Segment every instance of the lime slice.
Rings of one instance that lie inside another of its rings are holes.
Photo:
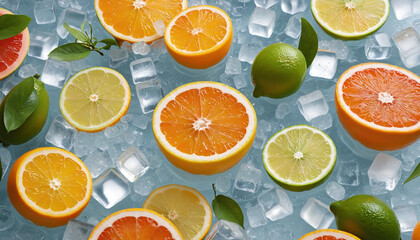
[[[303,191],[311,189],[325,181],[331,173],[336,163],[336,149],[334,144],[330,137],[322,131],[307,125],[296,125],[284,129],[272,136],[266,144],[263,150],[263,161],[266,171],[275,182],[284,188],[291,191]]]
[[[357,39],[362,38],[378,30],[385,22],[387,20],[390,9],[389,0],[311,0],[311,8],[315,19],[322,28],[329,33],[336,36],[347,39]]]

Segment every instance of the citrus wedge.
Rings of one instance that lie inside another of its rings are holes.
[[[342,231],[334,229],[320,229],[322,230],[317,230],[309,233],[298,239],[301,240],[359,240],[361,239],[349,233]]]
[[[201,193],[194,189],[186,186],[172,184],[174,185],[167,185],[154,190],[145,201],[143,207],[154,211],[169,219],[178,229],[184,239],[193,240],[200,240],[204,238],[210,228],[212,220],[212,211],[207,201]]]
[[[36,224],[48,227],[55,227],[67,224],[69,220],[75,218],[81,213],[88,203],[90,199],[92,191],[92,185],[91,176],[87,168],[79,158],[73,154],[63,149],[52,147],[45,147],[32,150],[22,155],[13,165],[10,172],[7,184],[7,189],[9,198],[12,204],[21,215],[30,220]]]
[[[184,66],[191,68],[202,69],[210,67],[218,63],[225,57],[229,50],[232,42],[233,33],[233,29],[230,17],[222,10],[216,7],[204,5],[189,8],[183,11],[173,18],[167,27],[165,33],[165,41],[168,51],[177,62]]]
[[[195,82],[178,87],[162,99],[156,108],[153,115],[153,132],[158,145],[165,156],[176,166],[190,173],[211,175],[225,171],[232,167],[242,159],[248,151],[252,144],[255,136],[257,123],[256,115],[253,107],[246,97],[236,90],[224,84],[213,82]]]
[[[131,95],[129,85],[123,76],[114,70],[103,67],[91,67],[77,73],[68,80],[61,92],[59,105],[63,117],[73,126],[79,130],[89,132],[95,132],[100,131],[114,124],[127,112],[131,99]]]
[[[354,66],[343,73],[337,82],[335,96],[336,108],[339,119],[343,126],[352,137],[367,147],[377,150],[394,150],[402,148],[416,141],[420,135],[420,78],[413,73],[409,71],[399,67],[383,63],[365,63]]]
[[[162,20],[165,25],[166,26],[173,17],[187,7],[187,0],[95,0],[95,8],[98,19],[102,25],[110,34],[114,36],[119,43],[127,41],[132,43],[142,41],[149,43],[163,36],[159,35],[154,27],[153,23]]]
[[[23,32],[15,36],[6,39],[0,40],[0,80],[4,79],[12,73],[21,65],[25,58],[27,54],[29,47],[30,40],[29,36],[29,32],[27,27]],[[4,14],[14,14],[6,9],[0,8],[0,16]]]
[[[362,38],[378,30],[385,22],[387,20],[390,9],[389,0],[311,0],[311,7],[314,18],[325,31],[335,36],[347,39],[355,39]]]
[[[263,162],[266,170],[271,178],[277,183],[284,188],[291,191],[300,191],[309,190],[319,185],[326,180],[331,173],[336,163],[336,149],[334,144],[330,137],[322,131],[307,125],[296,125],[281,130],[271,137],[263,149]]]
[[[119,239],[156,240],[183,240],[177,228],[167,219],[155,212],[146,209],[134,208],[132,209],[127,209],[116,212],[110,215],[103,220],[95,227],[88,240],[115,240]]]

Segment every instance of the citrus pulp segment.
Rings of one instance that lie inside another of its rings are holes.
[[[19,213],[36,224],[48,227],[55,227],[67,224],[69,220],[75,218],[81,213],[88,203],[90,199],[92,191],[92,183],[91,176],[87,168],[79,158],[73,154],[63,149],[52,147],[46,147],[32,150],[22,155],[13,165],[10,172],[7,184],[7,189],[10,200],[13,205]]]
[[[127,239],[150,240],[181,240],[183,239],[177,228],[167,219],[155,212],[150,210],[137,208],[121,210],[110,215],[103,220],[95,227],[88,240],[104,240]]]
[[[201,193],[194,189],[186,186],[173,184],[174,185],[167,185],[154,190],[145,201],[143,207],[154,211],[162,215],[167,218],[177,227],[184,239],[193,240],[200,240],[204,238],[210,228],[212,220],[212,211],[207,201]]]
[[[336,161],[336,149],[334,144],[330,137],[320,130],[306,125],[296,125],[284,129],[272,136],[266,144],[263,150],[263,162],[266,170],[272,179],[281,186],[286,189],[292,191],[302,191],[311,189],[326,180],[334,168]]]
[[[309,233],[298,239],[301,240],[359,240],[361,239],[349,233],[342,231],[334,229],[320,229],[322,230],[317,230]]]
[[[230,17],[222,10],[213,6],[202,5],[189,8],[174,17],[167,27],[165,33],[165,41],[168,51],[177,62],[186,67],[201,69],[210,67],[218,63],[225,57],[229,50],[231,45],[233,34],[233,29]]]
[[[321,27],[329,33],[342,38],[352,39],[356,39],[364,37],[378,30],[385,22],[387,20],[390,9],[389,0],[311,0],[311,9],[314,17]]]
[[[339,119],[343,126],[352,137],[367,147],[377,150],[394,150],[402,148],[416,141],[420,135],[420,78],[413,73],[409,71],[399,67],[383,63],[365,63],[354,66],[343,73],[337,82],[335,96],[336,108]]]
[[[129,85],[123,76],[114,70],[103,67],[91,67],[77,73],[68,80],[61,92],[59,105],[62,115],[71,125],[80,130],[88,132],[95,132],[100,131],[114,124],[127,112],[131,99],[131,95]]]
[[[257,120],[254,108],[245,96],[236,90],[224,84],[213,82],[194,82],[179,87],[168,94],[158,104],[153,115],[153,130],[156,141],[163,154],[177,167],[194,174],[216,174],[230,169],[245,156],[252,144],[256,133]]]
[[[29,32],[27,27],[23,32],[15,36],[6,39],[0,40],[0,80],[4,79],[16,70],[21,64],[24,60],[26,56],[29,49],[29,41],[30,43]],[[0,8],[0,16],[4,14],[14,14],[6,9]]]
[[[123,41],[127,41],[133,43],[143,41],[149,43],[162,37],[162,36],[158,34],[153,24],[161,19],[166,26],[173,17],[187,7],[187,0],[95,0],[95,9],[98,18],[103,27],[121,43]]]

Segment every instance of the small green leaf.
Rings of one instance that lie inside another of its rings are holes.
[[[33,112],[36,108],[38,104],[38,96],[36,90],[34,89],[34,85],[35,77],[30,77],[25,79],[14,88],[12,90],[7,97],[5,104],[4,111],[4,122],[6,130],[9,132],[14,130],[21,126],[25,121]]]
[[[410,175],[404,182],[403,185],[420,176],[420,163],[419,163],[414,170]]]
[[[17,35],[23,31],[29,24],[32,19],[29,17],[25,15],[19,15],[5,14],[0,16],[0,40],[6,39]]]
[[[212,205],[213,211],[218,220],[224,220],[236,223],[242,227],[243,229],[244,227],[244,217],[241,209],[239,205],[232,199],[226,196],[222,195],[216,195],[216,191],[214,183],[213,185],[212,185],[215,197],[216,198],[212,201]]]
[[[86,21],[84,21],[81,25],[81,29],[80,27],[81,31],[81,32],[85,32],[84,29],[84,27],[86,23]]]
[[[70,27],[67,23],[63,23],[64,28],[72,35],[78,40],[82,42],[84,42],[88,41],[88,37],[82,32],[77,29]]]
[[[68,43],[54,49],[54,50],[50,52],[48,56],[53,59],[63,61],[72,61],[82,59],[90,55],[91,49],[87,47],[81,43]]]
[[[308,69],[317,53],[318,49],[318,38],[317,34],[311,25],[305,18],[301,18],[301,35],[299,43],[299,49],[303,54],[305,57]]]
[[[118,46],[118,45],[115,39],[102,39],[104,40],[100,40],[99,42],[104,43],[107,45],[103,47],[101,48],[107,50],[108,50],[112,47],[111,46],[115,45]]]

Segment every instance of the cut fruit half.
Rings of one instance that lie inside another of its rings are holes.
[[[420,136],[420,78],[413,73],[405,69],[395,66],[383,63],[364,63],[352,67],[342,74],[337,83],[335,96],[336,108],[338,116],[343,126],[352,137],[367,147],[377,150],[394,150],[402,148],[416,141]]]
[[[88,203],[90,199],[92,191],[92,183],[91,176],[87,168],[79,158],[73,154],[63,149],[52,147],[44,147],[35,149],[24,154],[13,164],[9,176],[7,186],[8,195],[12,204],[21,215],[30,220],[36,224],[48,227],[55,227],[67,224],[69,220],[75,218],[81,213]]]
[[[233,30],[230,17],[222,10],[216,7],[204,5],[189,8],[174,17],[167,27],[165,33],[165,41],[168,51],[177,62],[184,66],[192,68],[201,69],[210,67],[218,63],[225,57],[229,50],[232,42]]]
[[[304,125],[296,125],[281,130],[270,138],[263,150],[263,162],[266,170],[271,178],[282,187],[291,191],[302,191],[309,190],[319,185],[326,180],[333,170],[336,162],[336,149],[334,144],[330,137],[322,131],[310,126]]]
[[[123,41],[127,41],[133,43],[143,41],[149,43],[163,36],[159,35],[154,27],[154,23],[161,19],[166,27],[170,20],[177,14],[187,7],[187,0],[95,0],[95,9],[99,20],[103,27],[121,43]]]
[[[127,209],[116,212],[110,215],[103,220],[95,227],[88,240],[115,240],[120,239],[159,240],[181,240],[183,239],[178,230],[170,221],[157,213],[151,210],[137,208]]]
[[[69,79],[61,91],[60,100],[60,109],[63,116],[70,124],[79,130],[89,132],[95,132],[100,131],[118,122],[121,117],[127,112],[131,99],[131,95],[129,85],[123,76],[114,70],[103,67],[91,67],[77,73]]]
[[[6,39],[0,40],[0,80],[4,79],[12,73],[21,65],[25,58],[27,54],[29,47],[30,40],[29,33],[27,27],[23,32],[15,36]],[[0,16],[4,14],[14,14],[6,9],[0,8]]]
[[[186,186],[172,184],[174,185],[167,185],[159,188],[152,192],[145,201],[143,207],[154,211],[169,219],[179,230],[184,239],[193,240],[200,240],[205,237],[210,228],[212,220],[212,211],[207,201],[201,193],[194,189]]]
[[[298,239],[301,240],[359,240],[361,239],[349,233],[343,231],[332,229],[324,229],[320,230],[317,230],[309,233]]]
[[[325,31],[335,36],[348,39],[355,39],[362,38],[378,30],[385,22],[387,20],[390,9],[390,5],[388,0],[311,0],[311,7],[313,15],[315,19]]]
[[[153,117],[153,132],[158,145],[165,156],[177,167],[194,174],[215,174],[228,170],[241,160],[248,151],[252,144],[255,136],[257,123],[256,115],[253,107],[246,97],[236,90],[224,84],[213,82],[195,82],[178,87],[163,98],[155,109]]]

